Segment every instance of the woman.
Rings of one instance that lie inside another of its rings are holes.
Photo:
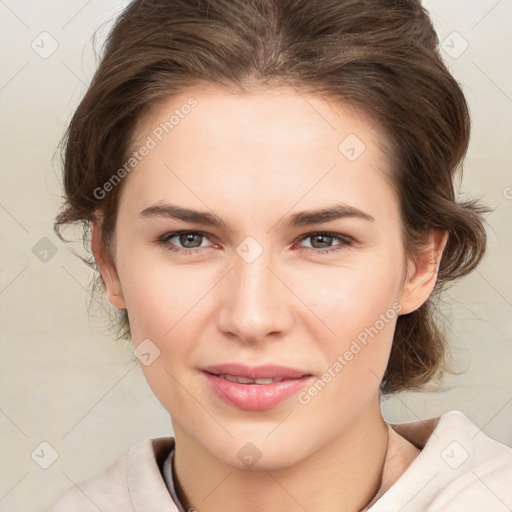
[[[456,411],[423,421],[399,425],[386,425],[379,408],[382,395],[421,387],[443,371],[445,342],[433,319],[433,301],[443,285],[472,271],[484,254],[486,239],[481,216],[486,210],[473,202],[457,203],[452,180],[468,146],[469,112],[461,89],[441,60],[432,23],[418,1],[206,0],[135,0],[126,8],[111,31],[100,66],[71,123],[66,137],[64,171],[66,202],[55,224],[82,223],[89,238],[100,285],[119,314],[120,336],[132,341],[147,381],[171,417],[175,436],[143,441],[103,471],[64,493],[47,511],[107,511],[335,511],[504,510],[511,505],[512,450],[484,435],[468,418]]]

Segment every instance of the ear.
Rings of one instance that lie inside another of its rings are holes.
[[[105,284],[107,297],[110,303],[118,309],[126,309],[126,305],[122,291],[121,285],[116,267],[113,258],[103,245],[101,237],[102,227],[102,216],[96,216],[96,220],[92,221],[91,232],[91,247],[94,258],[97,264]]]
[[[402,307],[400,314],[406,314],[416,310],[428,300],[435,286],[437,280],[441,258],[448,239],[448,231],[432,230],[429,236],[427,244],[419,255],[413,260],[407,261],[407,273],[402,290],[400,301]]]

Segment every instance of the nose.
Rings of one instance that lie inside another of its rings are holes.
[[[223,334],[244,343],[254,344],[267,339],[278,339],[291,329],[293,321],[293,306],[292,295],[277,275],[276,269],[272,267],[264,252],[257,260],[250,263],[235,255],[233,268],[223,281],[222,286],[218,317],[218,326]]]

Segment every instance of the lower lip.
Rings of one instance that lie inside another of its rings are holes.
[[[217,396],[229,404],[242,409],[256,411],[269,409],[275,406],[294,395],[306,386],[307,382],[313,377],[306,376],[296,379],[287,379],[277,382],[273,382],[269,384],[241,384],[236,382],[232,382],[218,376],[203,372],[210,387]]]

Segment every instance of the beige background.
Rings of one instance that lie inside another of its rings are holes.
[[[124,3],[77,0],[43,2],[8,0],[0,2],[2,58],[0,84],[2,147],[0,205],[2,248],[0,283],[1,330],[0,407],[0,512],[42,510],[58,493],[113,461],[140,439],[171,434],[170,419],[144,381],[139,368],[129,364],[130,350],[104,335],[101,313],[89,317],[86,309],[90,271],[55,238],[51,225],[60,203],[61,186],[59,161],[53,153],[95,67],[91,39],[94,29],[117,13]],[[512,276],[510,269],[512,204],[512,47],[509,28],[512,17],[511,0],[431,0],[425,4],[431,10],[441,39],[445,40],[444,57],[467,94],[473,117],[473,133],[460,193],[472,192],[497,209],[488,217],[490,240],[489,252],[479,270],[445,294],[445,314],[459,367],[467,369],[464,374],[446,379],[446,389],[443,393],[403,394],[383,403],[386,420],[403,421],[437,415],[454,408],[461,410],[491,436],[512,446],[512,399],[511,354]],[[52,37],[59,47],[43,59],[31,46],[32,40],[39,53],[52,50]],[[52,36],[39,36],[45,30]]]

